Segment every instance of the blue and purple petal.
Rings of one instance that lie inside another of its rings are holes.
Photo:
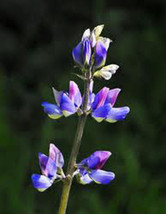
[[[94,102],[92,104],[92,110],[94,110],[104,105],[107,98],[108,92],[109,92],[109,88],[105,87],[103,88],[95,95]]]
[[[95,51],[95,57],[94,66],[95,68],[99,68],[103,66],[104,66],[106,59],[107,55],[107,51],[105,46],[103,42],[99,40],[98,42],[97,40]]]
[[[97,157],[98,159],[99,157],[99,161],[95,167],[97,169],[101,169],[103,167],[110,156],[111,154],[111,152],[107,151],[98,151],[94,152],[91,156],[91,158]]]
[[[89,39],[85,39],[85,41],[84,39],[82,43],[83,47],[83,61],[85,65],[89,65],[90,64],[91,54],[92,50],[91,52],[91,47]]]
[[[82,99],[80,91],[77,84],[73,81],[70,81],[69,92],[69,97],[74,104],[78,107],[80,107],[82,103]]]
[[[53,144],[50,144],[49,153],[49,157],[55,162],[57,167],[62,168],[64,164],[64,159],[62,154],[58,148]]]
[[[62,111],[64,116],[67,117],[75,113],[77,109],[76,108],[74,104],[71,100],[66,93],[63,93],[61,99],[60,107]]]
[[[124,120],[129,112],[130,111],[129,107],[121,107],[117,108],[111,108],[111,109],[108,114],[106,118],[106,121],[112,123],[118,121]]]
[[[39,153],[39,164],[43,175],[44,175],[50,178],[50,179],[54,178],[55,180],[56,176],[57,168],[55,161],[45,155],[41,153]]]
[[[81,66],[83,66],[84,62],[83,64],[82,51],[82,42],[81,42],[73,49],[72,54],[74,61]]]
[[[94,180],[93,181],[97,183],[98,184],[108,184],[115,178],[115,174],[112,172],[110,172],[102,170],[92,170],[91,173],[89,173],[90,178]]]
[[[49,188],[53,183],[53,181],[47,177],[43,175],[35,174],[34,173],[31,177],[32,181],[32,183],[34,187],[35,188],[39,191],[42,192]]]
[[[109,114],[111,107],[111,105],[110,104],[106,104],[106,105],[100,107],[95,110],[91,113],[91,115],[97,122],[101,122],[105,119],[106,119],[108,114]]]
[[[60,106],[61,98],[61,97],[64,92],[62,91],[58,91],[54,88],[52,88],[55,100],[58,106]]]
[[[121,90],[122,89],[116,88],[114,89],[109,90],[108,95],[107,93],[107,98],[105,102],[105,104],[110,103],[112,107],[113,107],[119,94]]]
[[[48,116],[52,119],[59,119],[62,115],[62,111],[61,110],[57,105],[46,102],[43,102],[42,105],[44,109],[44,111],[47,115],[48,113]]]

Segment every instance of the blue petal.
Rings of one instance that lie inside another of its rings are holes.
[[[57,167],[55,162],[50,158],[48,158],[48,160],[45,170],[45,175],[49,177],[51,179],[55,179],[57,176],[56,171],[57,173]]]
[[[84,41],[83,39],[83,60],[84,64],[89,65],[90,64],[91,54],[91,47],[89,39],[85,39]]]
[[[87,159],[87,164],[90,170],[91,169],[95,169],[96,167],[100,162],[100,158],[96,156],[93,155],[93,154],[88,158]]]
[[[48,113],[48,116],[52,119],[57,119],[61,117],[62,115],[62,111],[61,110],[57,105],[46,102],[43,102],[42,105],[44,107],[44,111],[47,115]]]
[[[78,173],[77,178],[78,182],[84,185],[89,184],[92,182],[94,181],[88,176],[90,175],[87,174],[83,176],[80,176]]]
[[[60,107],[65,117],[71,116],[70,115],[75,113],[76,112],[76,108],[74,104],[68,96],[64,93],[63,94],[61,98],[61,100]]]
[[[94,169],[98,164],[100,161],[99,157],[95,157],[92,155],[87,158],[83,159],[80,163],[79,165],[78,163],[78,169],[79,169],[81,174],[84,175],[87,173],[87,167],[90,169]]]
[[[115,178],[115,174],[113,172],[109,172],[102,170],[92,170],[90,174],[89,173],[90,179],[91,177],[94,181],[95,182],[99,184],[107,184],[111,182],[109,181],[111,181]]]
[[[107,116],[111,108],[111,106],[112,105],[109,104],[105,105],[96,109],[96,110],[91,113],[91,116],[98,122],[102,122]]]
[[[80,91],[77,84],[73,81],[70,81],[69,92],[69,97],[74,104],[78,107],[80,107],[82,103],[82,99]]]
[[[94,65],[97,69],[98,68],[104,65],[106,60],[107,55],[107,51],[105,46],[103,42],[102,41],[98,41],[96,45],[95,60]]]
[[[53,144],[50,144],[49,153],[49,157],[55,162],[57,167],[62,168],[64,164],[64,159],[62,154],[58,148]]]
[[[48,188],[53,184],[53,181],[51,180],[47,177],[43,175],[35,174],[34,173],[31,177],[34,188],[39,189],[37,190],[42,192],[44,191]]]
[[[81,42],[73,49],[72,54],[73,58],[76,63],[82,66],[83,65],[82,54],[82,42]]]
[[[118,108],[111,108],[110,112],[109,113],[106,118],[106,121],[111,123],[114,122],[121,120],[124,120],[126,116],[129,112],[130,111],[129,107],[122,107]]]

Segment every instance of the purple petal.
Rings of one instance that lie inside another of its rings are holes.
[[[75,113],[76,112],[76,108],[74,104],[68,96],[64,93],[63,94],[61,98],[61,100],[60,107],[65,117],[71,116],[70,115]]]
[[[87,164],[90,170],[91,169],[96,169],[96,167],[100,162],[100,158],[96,156],[91,155],[88,159]]]
[[[89,39],[84,39],[83,42],[83,60],[84,64],[89,65],[90,64],[91,54],[91,47]]]
[[[87,110],[88,112],[91,108],[93,101],[94,103],[95,94],[93,93],[89,92],[88,102],[87,106]]]
[[[107,55],[107,51],[105,46],[103,42],[101,41],[97,41],[96,45],[95,60],[94,64],[95,68],[98,68],[104,65],[106,60]]]
[[[109,172],[102,170],[92,170],[90,174],[89,173],[90,178],[92,178],[96,183],[101,184],[109,184],[111,180],[112,181],[115,177],[115,174],[113,172]]]
[[[120,120],[124,120],[126,116],[129,112],[130,111],[129,107],[120,107],[118,108],[111,108],[110,112],[109,113],[106,118],[106,121],[112,123]]]
[[[48,156],[46,156],[46,155],[39,152],[38,156],[39,160],[39,165],[41,169],[42,174],[47,176],[47,174],[45,172],[46,167],[48,160]]]
[[[59,106],[61,101],[61,97],[63,93],[63,91],[58,91],[54,88],[52,88],[54,96],[55,99],[58,106]]]
[[[70,81],[69,92],[69,97],[74,104],[78,107],[80,107],[82,103],[82,100],[80,91],[77,84],[73,81]]]
[[[62,154],[58,148],[53,144],[50,144],[49,153],[49,157],[55,162],[57,167],[62,168],[64,164],[64,159]]]
[[[81,42],[73,49],[72,54],[73,58],[76,63],[82,66],[83,65],[82,52],[82,42]]]
[[[99,91],[96,95],[94,99],[94,102],[92,104],[92,110],[96,110],[95,109],[100,107],[103,106],[106,100],[109,90],[109,88],[105,87]]]
[[[106,151],[97,151],[95,152],[87,158],[82,160],[80,164],[80,167],[77,168],[82,169],[81,173],[82,175],[86,173],[84,171],[86,166],[88,166],[89,169],[98,169],[102,168],[109,157],[110,157],[111,153],[112,152]],[[86,171],[87,173],[87,170]]]
[[[42,105],[44,107],[44,111],[47,115],[48,113],[48,116],[52,119],[57,119],[61,117],[62,115],[62,111],[61,110],[57,105],[46,102],[43,102]]]
[[[110,111],[111,107],[111,105],[109,104],[107,104],[103,106],[98,108],[94,111],[91,113],[91,116],[98,122],[102,122],[107,116]]]
[[[78,173],[77,178],[78,182],[84,185],[89,184],[92,182],[94,181],[88,176],[90,175],[87,174],[83,176],[80,176]]]
[[[41,153],[39,153],[39,164],[43,175],[44,175],[50,178],[54,178],[56,177],[57,167],[55,162],[49,157],[48,157],[45,155]]]
[[[105,104],[108,103],[110,103],[113,107],[119,94],[121,90],[122,89],[116,88],[114,89],[109,90],[106,101],[105,100]]]
[[[51,180],[47,177],[43,175],[35,174],[34,173],[31,177],[33,186],[35,187],[33,188],[39,189],[37,190],[42,192],[44,191],[48,188],[53,184],[53,181]]]
[[[95,157],[99,158],[99,162],[98,163],[95,167],[97,169],[101,169],[104,165],[109,157],[110,157],[111,153],[112,152],[106,151],[97,151],[95,152],[91,155],[94,159]]]

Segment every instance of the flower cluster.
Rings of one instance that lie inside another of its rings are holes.
[[[104,165],[108,158],[110,157],[111,153],[112,152],[106,151],[97,151],[87,158],[83,160],[78,164],[77,165],[78,170],[77,171],[77,178],[79,183],[84,184],[88,184],[94,181],[95,183],[100,184],[107,184],[115,178],[115,174],[112,172],[108,172],[100,169],[104,166]]]
[[[62,168],[64,164],[64,159],[62,154],[58,148],[53,144],[50,144],[49,151],[49,156],[44,155],[46,154],[39,153],[39,164],[41,171],[42,175],[37,174],[33,174],[31,177],[33,185],[35,188],[42,192],[51,186],[54,182],[54,181],[64,179],[65,177]]]
[[[70,81],[69,89],[69,93],[62,91],[58,91],[53,88],[54,97],[55,97],[56,104],[52,104],[47,102],[43,102],[42,105],[44,108],[45,113],[47,113],[49,117],[53,119],[57,119],[63,116],[67,117],[77,112],[79,109],[82,103],[82,99],[80,91],[77,85],[74,81]]]
[[[96,95],[91,91],[90,92],[88,105],[87,112],[90,113],[93,118],[98,122],[100,122],[104,120],[111,123],[122,120],[124,120],[126,116],[129,112],[129,107],[125,107],[115,108],[114,106],[115,102],[120,91],[119,87],[111,90],[109,88],[105,87],[99,91]],[[81,115],[82,111],[81,108],[83,99],[82,98],[80,91],[77,85],[74,81],[70,81],[69,92],[70,93],[60,91],[60,92],[56,91],[53,87],[53,91],[55,99],[57,104],[52,104],[47,102],[43,102],[42,105],[44,108],[45,113],[47,113],[49,117],[53,119],[57,119],[64,115],[66,117],[67,117],[77,112]]]
[[[65,179],[65,176],[62,168],[64,164],[64,159],[62,154],[58,148],[53,144],[50,144],[49,151],[49,156],[47,156],[41,153],[39,153],[39,164],[42,174],[43,175],[37,174],[33,174],[31,177],[33,185],[38,191],[42,192],[49,188],[55,182]],[[111,154],[110,152],[106,151],[96,151],[89,157],[83,160],[78,164],[77,163],[75,167],[76,169],[72,176],[76,175],[78,182],[82,184],[88,184],[92,182],[93,181],[97,183],[98,184],[107,184],[114,179],[115,176],[113,172],[109,172],[102,170],[101,169]]]
[[[112,74],[115,74],[117,69],[119,68],[119,66],[115,64],[104,66],[106,61],[107,56],[107,52],[111,41],[109,38],[107,38],[100,36],[101,33],[104,27],[104,25],[100,25],[96,27],[91,31],[88,29],[84,32],[80,43],[73,49],[72,53],[74,61],[80,66],[82,70],[86,70],[86,68],[90,67],[92,68],[92,72],[94,77],[101,77],[107,80],[109,80],[112,76]]]

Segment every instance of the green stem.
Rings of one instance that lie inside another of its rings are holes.
[[[75,136],[73,143],[73,145],[69,161],[68,166],[67,172],[67,176],[65,180],[64,180],[62,193],[60,205],[58,214],[65,214],[66,212],[69,196],[70,191],[72,183],[73,177],[73,173],[75,169],[74,166],[75,166],[77,157],[81,143],[81,141],[85,125],[87,117],[86,111],[88,103],[89,95],[89,91],[91,79],[90,78],[91,73],[89,70],[86,75],[87,80],[85,81],[84,90],[84,97],[83,108],[82,106],[83,113],[79,118],[79,119]]]

